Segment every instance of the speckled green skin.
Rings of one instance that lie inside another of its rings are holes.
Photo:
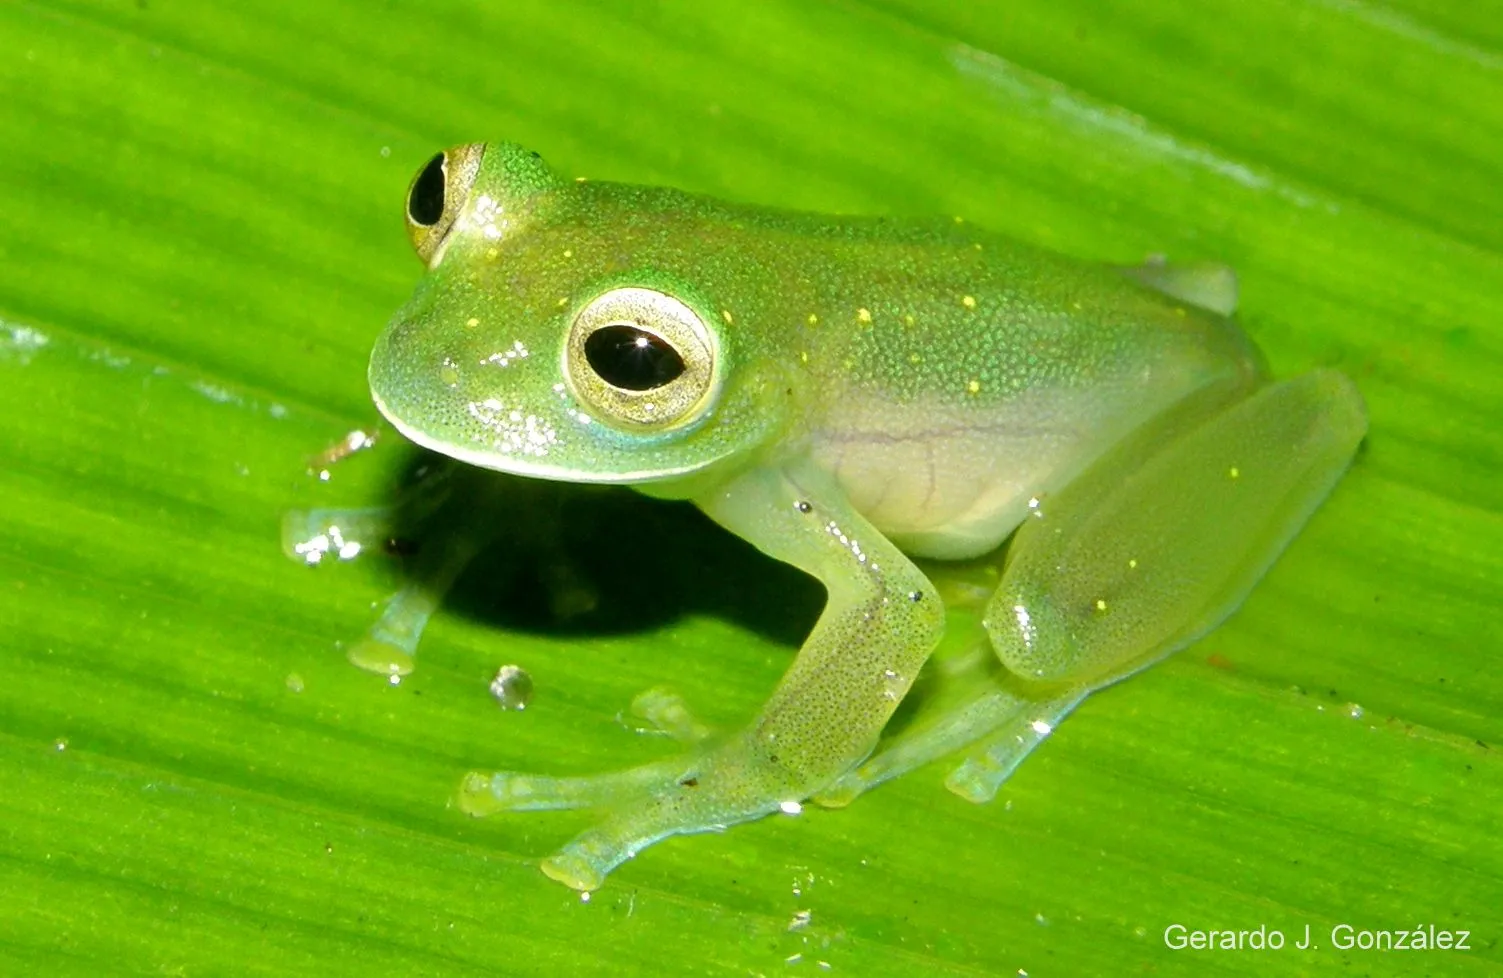
[[[503,773],[469,778],[465,794],[470,811],[599,805],[608,818],[543,865],[552,877],[587,890],[638,849],[669,834],[714,829],[819,797],[840,804],[872,784],[971,742],[981,747],[950,787],[982,799],[1084,695],[1169,653],[1229,614],[1342,473],[1365,429],[1360,397],[1342,376],[1326,372],[1271,386],[1255,349],[1229,319],[1143,285],[1117,269],[1039,251],[960,222],[827,217],[734,205],[666,189],[564,180],[516,146],[491,146],[442,255],[375,347],[369,377],[380,408],[414,441],[478,465],[542,478],[631,484],[654,495],[692,499],[726,528],[825,582],[830,605],[758,719],[739,735],[671,761],[602,778],[558,779]],[[663,431],[614,422],[580,399],[564,368],[565,339],[579,310],[606,291],[642,286],[684,301],[718,338],[719,388],[689,419]],[[979,682],[970,704],[871,754],[886,721],[946,628],[942,572],[909,559],[987,557],[985,585],[970,599],[1007,671]],[[999,547],[1024,520],[1004,564]]]

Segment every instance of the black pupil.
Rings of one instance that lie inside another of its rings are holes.
[[[411,190],[408,204],[409,216],[414,223],[424,226],[432,226],[438,223],[444,212],[445,194],[444,154],[440,153],[432,158],[420,173]]]
[[[606,382],[618,388],[636,391],[651,390],[670,383],[685,371],[684,361],[675,349],[659,336],[628,324],[613,324],[595,331],[585,340],[584,351],[591,368]]]

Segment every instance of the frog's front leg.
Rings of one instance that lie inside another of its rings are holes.
[[[933,585],[908,559],[850,507],[824,474],[807,464],[751,470],[696,501],[712,518],[774,557],[799,567],[824,582],[829,602],[797,658],[758,717],[748,728],[720,745],[682,759],[596,779],[559,779],[560,807],[597,803],[611,810],[608,819],[571,842],[542,865],[547,875],[579,890],[597,887],[611,870],[643,848],[670,835],[716,830],[799,804],[861,761],[873,748],[882,729],[943,632],[944,612]],[[518,775],[491,775],[487,780],[501,807],[522,807],[506,796]],[[546,786],[532,778],[526,807],[549,807]]]

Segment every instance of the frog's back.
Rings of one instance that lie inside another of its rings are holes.
[[[1259,355],[1232,321],[1143,287],[1109,266],[1079,262],[993,236],[935,229],[927,242],[867,246],[856,261],[803,265],[812,288],[799,365],[809,377],[805,435],[812,457],[832,474],[858,509],[905,549],[923,557],[962,558],[993,550],[1024,517],[1031,502],[1061,487],[1127,433],[1207,384],[1251,385],[1262,372]]]

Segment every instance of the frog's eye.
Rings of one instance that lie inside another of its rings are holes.
[[[406,223],[410,241],[421,259],[431,268],[438,264],[450,231],[470,192],[485,151],[485,143],[474,143],[456,147],[435,155],[417,174],[408,191],[406,206]]]
[[[670,295],[644,288],[621,288],[606,293],[589,303],[573,320],[565,349],[565,373],[576,396],[600,412],[604,420],[625,427],[670,427],[696,419],[710,401],[717,377],[717,344],[701,318],[686,304]]]

